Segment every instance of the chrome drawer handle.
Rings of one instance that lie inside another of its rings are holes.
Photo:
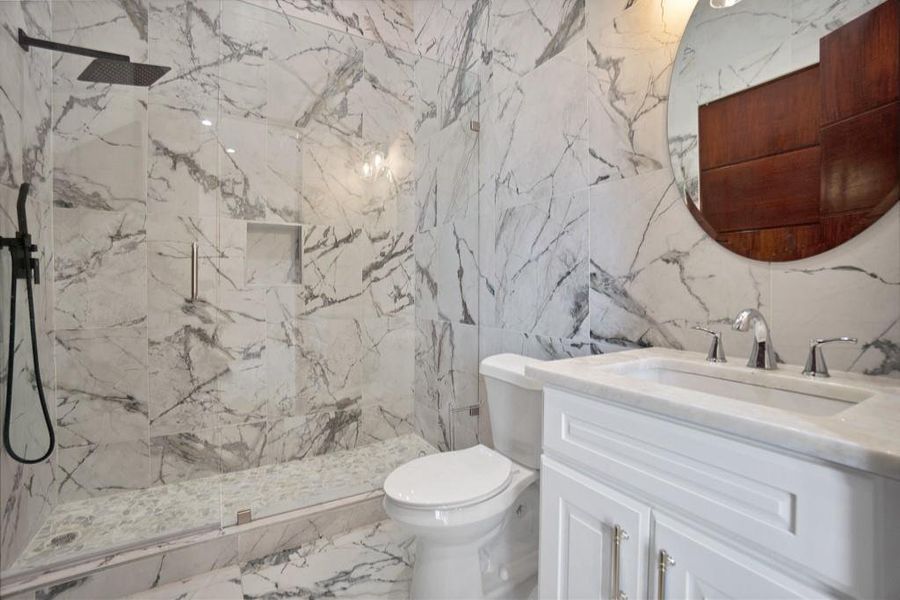
[[[666,574],[668,567],[672,567],[676,565],[675,560],[664,550],[660,550],[658,562],[658,577],[657,584],[658,600],[665,600],[666,594]]]
[[[613,529],[612,577],[612,593],[611,597],[618,600],[627,600],[627,596],[620,588],[621,545],[623,541],[629,539],[628,533],[620,525],[615,525]]]

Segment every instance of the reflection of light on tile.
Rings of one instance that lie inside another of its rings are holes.
[[[362,176],[367,179],[371,177],[373,170],[371,164],[368,162],[364,162],[362,166]]]
[[[211,120],[207,119],[203,119],[201,122],[201,124],[207,127],[211,127],[213,123],[212,122]]]
[[[226,147],[226,152],[230,154],[233,154],[237,151],[233,148],[229,148],[231,147],[227,148]]]
[[[734,6],[742,0],[709,0],[711,8],[728,8]]]

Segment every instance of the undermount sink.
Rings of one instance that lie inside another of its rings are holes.
[[[661,359],[637,360],[604,368],[614,374],[685,390],[703,393],[812,416],[831,416],[855,405],[871,396],[868,390],[837,382],[803,378],[780,371],[757,371],[720,364],[696,363],[692,361]]]

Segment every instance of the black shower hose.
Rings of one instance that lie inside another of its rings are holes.
[[[55,446],[55,437],[46,401],[40,372],[35,319],[33,286],[30,264],[26,268],[26,284],[30,324],[31,341],[34,369],[38,394],[43,415],[49,436],[48,448],[44,454],[38,458],[30,459],[18,455],[12,447],[10,439],[15,346],[15,334],[17,291],[17,279],[15,265],[11,270],[11,294],[9,340],[9,351],[7,368],[6,397],[3,431],[3,442],[6,452],[15,460],[24,464],[35,464],[43,461],[49,457]]]

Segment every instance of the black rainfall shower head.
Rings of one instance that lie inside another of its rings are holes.
[[[170,67],[138,63],[132,63],[127,55],[118,54],[33,38],[29,36],[21,28],[17,31],[19,44],[26,52],[33,46],[56,51],[95,58],[77,78],[81,81],[128,85],[146,87],[151,85],[171,69]]]
[[[171,69],[170,67],[132,62],[114,59],[96,58],[87,67],[78,77],[78,81],[106,83],[146,87],[151,85]]]

